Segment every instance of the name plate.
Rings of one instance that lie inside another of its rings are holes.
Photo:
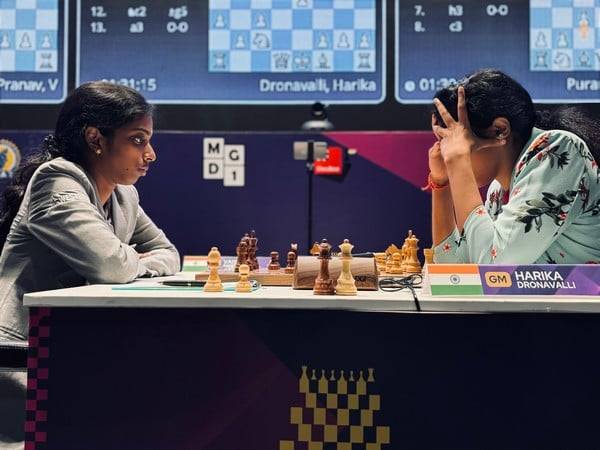
[[[501,296],[505,295],[516,296],[545,295],[576,296],[600,296],[600,265],[491,265],[461,264],[433,264],[427,266],[423,291],[434,296]]]

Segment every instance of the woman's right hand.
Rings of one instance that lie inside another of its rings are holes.
[[[441,150],[440,141],[436,141],[433,145],[429,150],[429,166],[431,181],[438,185],[444,185],[448,184],[448,177],[447,173],[446,166],[442,157]]]

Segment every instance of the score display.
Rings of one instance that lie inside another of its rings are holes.
[[[0,103],[59,103],[66,97],[67,63],[66,53],[68,0],[0,0]]]
[[[474,0],[450,2],[437,0],[419,1],[396,0],[396,99],[402,103],[430,103],[436,91],[480,68],[497,68],[507,73],[523,84],[536,102],[553,103],[600,102],[600,0],[505,0],[494,2]]]
[[[171,0],[154,0],[150,2],[134,2],[119,0],[77,0],[77,84],[93,80],[103,79],[127,85],[141,91],[151,102],[176,104],[193,103],[311,103],[317,101],[332,103],[380,103],[385,96],[385,3],[377,0],[218,0],[179,2]]]

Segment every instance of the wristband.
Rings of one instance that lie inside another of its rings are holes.
[[[449,183],[447,182],[444,184],[438,184],[433,181],[431,177],[431,173],[428,174],[427,182],[426,186],[422,187],[422,191],[426,191],[431,190],[431,191],[442,190],[448,187]]]

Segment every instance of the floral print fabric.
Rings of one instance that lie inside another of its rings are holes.
[[[531,139],[524,148],[513,171],[509,192],[505,193],[499,182],[495,181],[489,186],[485,207],[478,207],[469,215],[461,234],[457,229],[435,248],[435,261],[439,263],[469,263],[528,264],[532,263],[571,264],[600,263],[600,168],[584,142],[574,134],[560,130],[543,131],[534,127]]]

